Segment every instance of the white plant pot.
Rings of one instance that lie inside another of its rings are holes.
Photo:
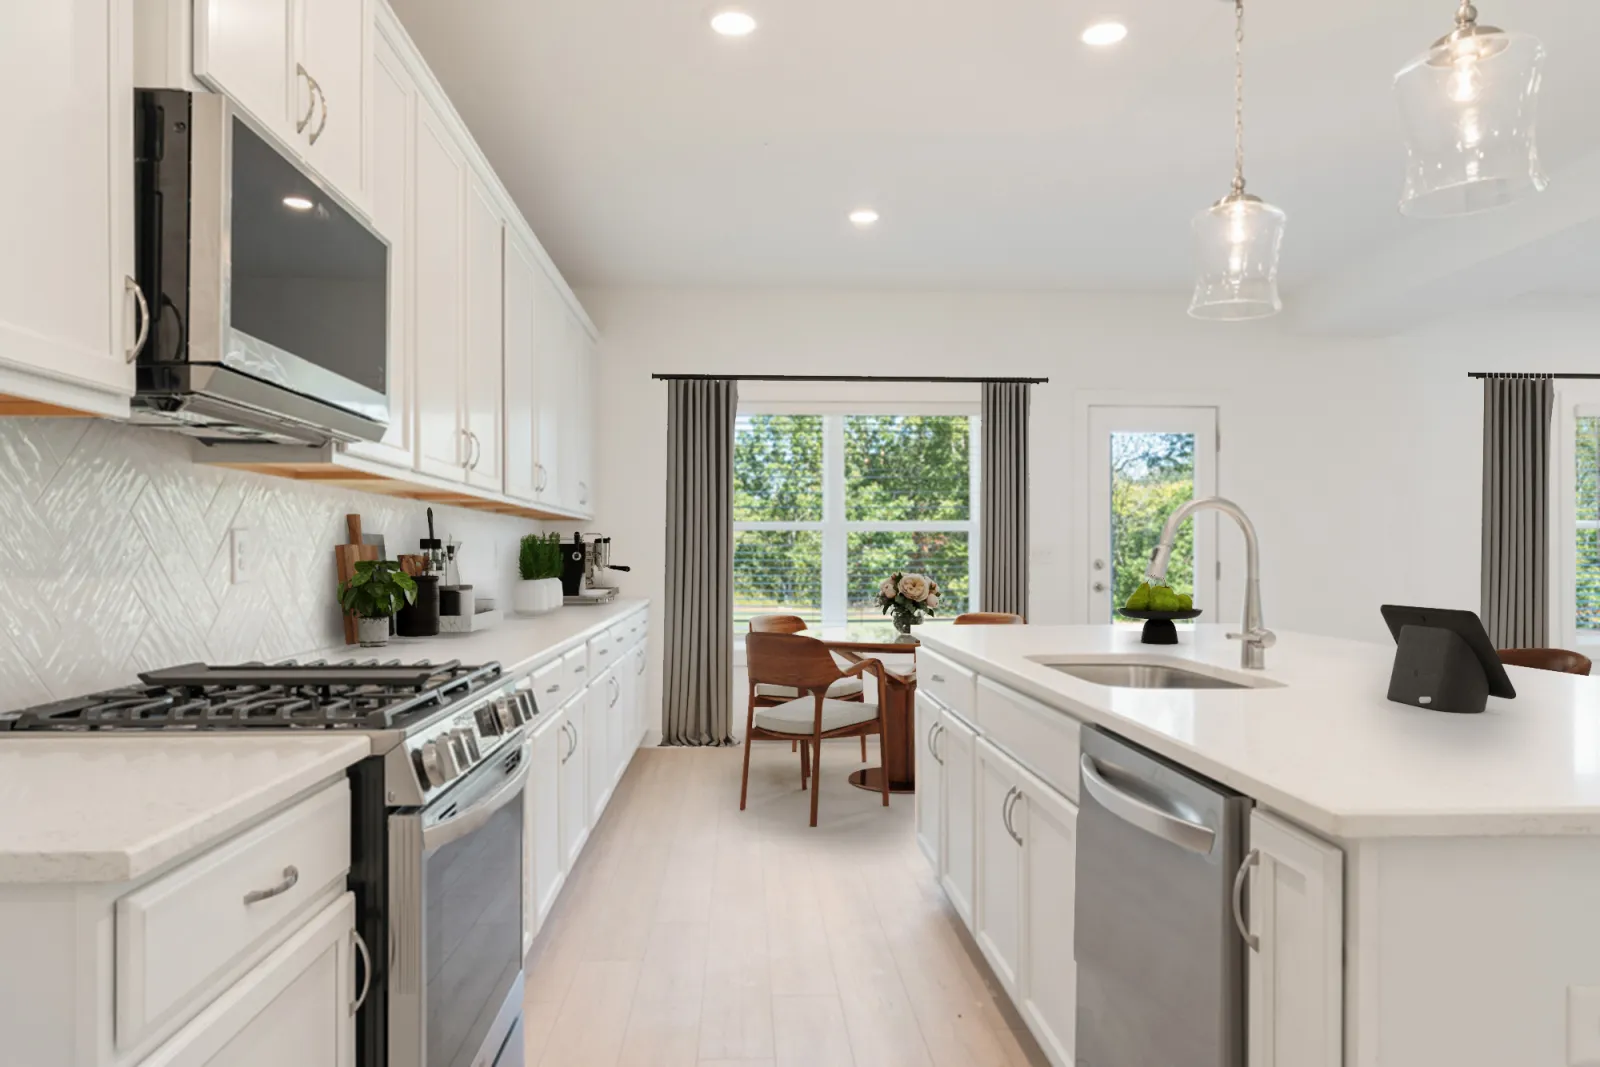
[[[359,644],[363,647],[379,647],[388,645],[390,621],[388,617],[380,618],[358,618],[358,636]]]
[[[557,577],[547,579],[518,581],[513,589],[513,608],[518,615],[537,615],[546,613],[562,606],[563,596],[561,582]]]

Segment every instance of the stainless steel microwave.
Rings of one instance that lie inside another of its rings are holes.
[[[134,420],[180,430],[207,442],[236,441],[303,443],[380,439],[388,424],[389,247],[385,239],[278,148],[222,95],[144,88],[136,92],[136,272],[149,330],[137,361]]]

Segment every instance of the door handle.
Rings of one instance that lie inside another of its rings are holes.
[[[132,276],[125,276],[125,291],[133,292],[138,310],[139,327],[133,344],[125,351],[125,362],[133,363],[141,352],[147,341],[150,327],[150,315],[148,303],[137,281]]]
[[[304,78],[307,84],[309,96],[307,112],[296,121],[296,133],[303,133],[309,124],[316,109],[316,82],[302,64],[296,63],[296,70],[297,76]]]
[[[1005,812],[1005,820],[1007,828],[1013,839],[1020,847],[1023,843],[1023,838],[1016,829],[1013,821],[1014,809],[1023,796],[1019,788],[1013,787],[1011,801]]]
[[[282,881],[268,889],[248,891],[243,898],[243,904],[249,905],[278,896],[292,889],[297,883],[299,879],[299,873],[297,867],[290,865],[283,869]]]
[[[1097,593],[1103,592],[1107,589],[1105,583],[1099,581],[1095,581],[1092,586],[1093,591]]]
[[[1102,776],[1093,758],[1087,752],[1081,756],[1080,765],[1083,785],[1092,797],[1110,813],[1139,828],[1189,851],[1204,855],[1211,851],[1216,836],[1215,831],[1201,823],[1189,821],[1118,789]]]
[[[351,936],[353,944],[362,961],[363,967],[363,979],[358,994],[350,1006],[349,1012],[352,1016],[356,1015],[364,1003],[370,991],[372,976],[372,967],[370,955],[364,940],[358,930],[352,929]]]
[[[1232,892],[1232,911],[1235,924],[1247,946],[1253,951],[1260,952],[1260,937],[1251,932],[1243,910],[1243,894],[1249,879],[1250,871],[1259,864],[1260,854],[1259,849],[1252,848],[1241,864],[1235,876]]]
[[[935,723],[930,724],[927,734],[927,742],[930,754],[935,760],[941,762],[935,747],[935,740],[939,725],[936,721]]]
[[[329,114],[329,106],[328,99],[319,82],[312,78],[312,86],[314,90],[316,99],[320,102],[320,109],[321,113],[319,123],[308,139],[313,146],[325,130]]]

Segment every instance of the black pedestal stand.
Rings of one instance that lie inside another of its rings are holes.
[[[1125,617],[1144,621],[1141,640],[1143,644],[1160,645],[1175,645],[1179,643],[1174,620],[1188,620],[1198,617],[1202,612],[1197,609],[1192,609],[1167,612],[1147,610],[1137,610],[1121,609],[1119,613]]]
[[[1466,640],[1452,630],[1428,626],[1406,625],[1401,628],[1387,696],[1389,700],[1438,711],[1457,713],[1480,713],[1485,709],[1489,690],[1489,681],[1483,666]]]

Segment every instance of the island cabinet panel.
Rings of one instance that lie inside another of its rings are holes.
[[[1004,988],[1016,999],[1019,988],[1023,939],[1022,842],[1011,820],[1022,777],[1021,768],[1013,761],[980,737],[976,742],[977,782],[977,882],[974,933],[977,942]]]
[[[1020,786],[1021,800],[1014,803],[1010,822],[1022,839],[1022,970],[1019,1009],[1055,1067],[1070,1067],[1074,1063],[1076,1011],[1076,970],[1074,946],[1075,888],[1078,809],[1073,803],[1029,774]]]
[[[913,728],[916,740],[915,760],[917,788],[913,796],[916,834],[919,847],[938,871],[940,864],[940,841],[943,822],[942,809],[943,769],[937,752],[936,735],[941,725],[942,716],[938,704],[919,690],[915,696]]]
[[[942,710],[937,743],[941,781],[941,804],[937,867],[943,888],[957,912],[969,929],[973,927],[976,884],[977,757],[976,734],[959,716]]]
[[[1249,1067],[1340,1067],[1343,1061],[1343,855],[1340,849],[1261,811],[1252,814],[1248,880],[1250,932],[1256,940],[1248,959]]]
[[[942,704],[971,720],[975,718],[975,676],[973,672],[936,653],[921,648],[918,653],[919,675],[919,689],[925,690]]]
[[[979,678],[976,689],[977,723],[986,739],[1021,762],[1043,778],[1054,789],[1075,803],[1078,799],[1079,724],[1070,716],[985,678]]]

